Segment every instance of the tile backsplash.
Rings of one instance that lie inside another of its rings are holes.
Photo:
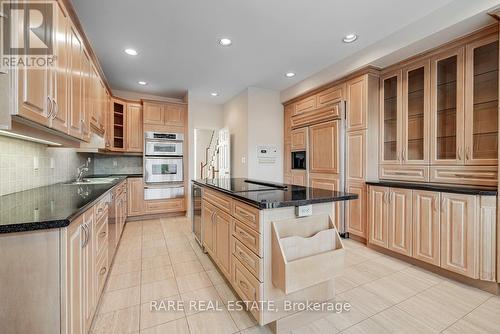
[[[71,180],[75,178],[77,167],[84,163],[87,155],[76,153],[73,149],[63,148],[51,148],[46,145],[2,136],[0,136],[0,196],[29,189]]]
[[[94,154],[92,158],[92,167],[91,171],[95,174],[143,174],[143,160],[142,156],[128,156],[108,155],[104,155]]]

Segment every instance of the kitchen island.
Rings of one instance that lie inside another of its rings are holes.
[[[334,221],[334,202],[357,199],[357,195],[342,192],[298,186],[233,178],[231,179],[193,180],[194,185],[202,188],[199,204],[201,212],[201,243],[220,271],[230,283],[260,325],[271,324],[276,332],[285,332],[292,326],[321,312],[300,312],[300,303],[311,302],[321,303],[333,300],[335,294],[333,278],[342,272],[344,256],[344,249]],[[286,308],[293,303],[298,303],[295,309]]]

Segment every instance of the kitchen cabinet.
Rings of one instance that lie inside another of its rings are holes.
[[[347,108],[348,110],[346,114],[346,130],[349,131],[366,129],[368,126],[368,93],[368,75],[364,75],[347,82],[346,91]]]
[[[302,114],[303,113],[316,109],[317,104],[316,103],[316,97],[314,94],[313,96],[307,97],[295,103],[295,108],[294,115]]]
[[[440,265],[440,193],[436,192],[420,190],[413,190],[413,257],[419,260],[438,266]]]
[[[345,87],[344,83],[324,90],[316,94],[316,107],[319,108],[327,107],[341,102],[344,96]]]
[[[287,177],[291,177],[292,160],[291,153],[291,146],[290,142],[285,142],[284,147],[284,172],[284,176]]]
[[[112,99],[112,105],[110,113],[108,130],[109,134],[107,134],[108,139],[106,144],[108,150],[115,151],[125,151],[126,145],[126,139],[125,139],[127,131],[126,116],[127,105],[126,102],[119,99]]]
[[[360,182],[364,182],[366,178],[367,159],[366,158],[366,130],[358,130],[346,133],[346,176],[347,180],[351,181]]]
[[[310,173],[309,176],[309,184],[308,182],[309,187],[317,189],[324,189],[334,191],[340,191],[340,182],[339,175],[331,174],[324,174]],[[336,227],[338,228],[340,220],[340,205],[344,203],[334,203],[334,209],[331,215],[333,221]]]
[[[84,284],[84,261],[83,256],[86,237],[86,232],[83,221],[83,214],[70,224],[66,230],[67,236],[67,240],[65,248],[67,258],[66,267],[67,292],[66,297],[66,328],[68,333],[79,334],[83,334],[84,318],[83,310],[84,308],[84,297],[85,293]]]
[[[127,113],[125,118],[126,134],[125,143],[126,141],[126,152],[142,152],[144,139],[143,138],[143,122],[142,107],[140,104],[136,104],[128,103],[126,111]]]
[[[148,102],[144,102],[143,109],[144,107],[144,124],[163,125],[164,123],[163,111],[163,107],[161,104],[157,103]]]
[[[203,244],[207,251],[212,257],[216,256],[215,246],[216,238],[216,230],[214,220],[214,216],[216,211],[216,207],[206,201],[202,201],[202,220],[203,240]]]
[[[448,270],[473,278],[478,278],[478,223],[476,219],[476,197],[470,195],[443,193],[441,195],[441,267]]]
[[[94,207],[83,214],[83,226],[85,226],[87,237],[84,241],[82,254],[83,264],[83,304],[84,326],[84,332],[87,333],[89,332],[95,310],[98,297],[95,293],[94,274],[95,276],[95,256],[94,251],[95,237],[94,226],[95,228]]]
[[[380,155],[379,159],[381,164],[387,163],[398,164],[401,162],[401,154],[402,130],[401,126],[402,110],[402,103],[401,99],[402,93],[402,74],[400,69],[392,72],[387,73],[381,77],[381,85],[380,90],[381,94],[380,113]]]
[[[291,175],[291,184],[296,185],[303,186],[307,186],[307,172],[304,170],[292,170]]]
[[[90,120],[92,109],[92,102],[90,98],[92,90],[91,73],[91,63],[90,58],[86,51],[84,51],[82,59],[82,86],[84,99],[83,103],[82,122],[82,140],[89,142],[91,137]]]
[[[309,130],[310,136],[309,143],[310,141],[309,150],[310,172],[315,173],[329,173],[336,174],[340,172],[339,165],[340,157],[339,148],[340,144],[339,137],[339,121],[338,120],[310,126]]]
[[[82,42],[74,27],[71,27],[69,31],[70,55],[70,68],[69,72],[71,73],[69,78],[70,84],[70,115],[69,134],[74,137],[78,138],[82,137],[83,102],[82,89],[82,57],[83,53],[82,46]]]
[[[369,189],[369,204],[368,211],[369,233],[368,242],[375,245],[386,248],[388,247],[388,233],[389,211],[389,206],[388,202],[389,192],[390,189],[386,187],[370,186]]]
[[[139,216],[145,214],[144,191],[144,186],[142,178],[129,178],[127,181],[128,185],[127,186],[127,198],[128,216]]]
[[[412,189],[405,189],[391,188],[388,196],[389,206],[388,235],[388,249],[408,256],[412,255]]]
[[[345,206],[346,213],[345,218],[347,226],[347,230],[349,233],[366,239],[367,237],[366,227],[367,201],[367,194],[366,185],[362,182],[357,182],[349,181],[346,187],[346,192],[356,194],[359,198],[355,200],[346,201]]]
[[[219,210],[216,210],[213,220],[215,224],[215,255],[219,268],[229,281],[231,278],[231,234],[232,236],[231,218],[228,214],[224,213]]]
[[[286,142],[290,142],[291,140],[291,117],[293,116],[294,108],[294,104],[290,104],[284,107],[284,141]]]
[[[291,150],[294,151],[305,151],[307,148],[308,128],[299,128],[301,129],[296,129],[291,131]]]
[[[158,102],[148,101],[144,101],[143,108],[144,106],[144,124],[157,125],[163,125],[177,127],[183,127],[185,123],[186,114],[187,112],[185,104],[178,103]]]
[[[166,125],[177,126],[184,126],[184,120],[186,112],[186,109],[184,105],[169,103],[171,104],[165,104],[164,107],[164,122]]]

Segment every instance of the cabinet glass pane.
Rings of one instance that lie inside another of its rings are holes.
[[[441,60],[437,62],[437,118],[436,159],[456,159],[456,136],[457,92],[457,55],[449,58]]]
[[[384,80],[384,150],[384,160],[397,160],[397,77],[392,77]]]
[[[498,51],[498,42],[494,42],[474,49],[473,98],[473,138],[472,159],[496,159],[498,150]]]
[[[408,72],[407,80],[408,84],[407,111],[407,130],[408,152],[407,160],[424,160],[424,79],[425,73],[423,67],[416,69]]]

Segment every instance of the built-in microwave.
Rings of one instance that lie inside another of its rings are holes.
[[[168,158],[156,157],[145,157],[144,162],[144,178],[146,183],[154,183],[177,182],[183,182],[183,161],[182,157],[172,157]]]
[[[297,151],[291,153],[292,165],[292,169],[306,170],[306,151]]]
[[[145,156],[183,156],[183,142],[167,141],[154,141],[146,140],[145,145]]]

